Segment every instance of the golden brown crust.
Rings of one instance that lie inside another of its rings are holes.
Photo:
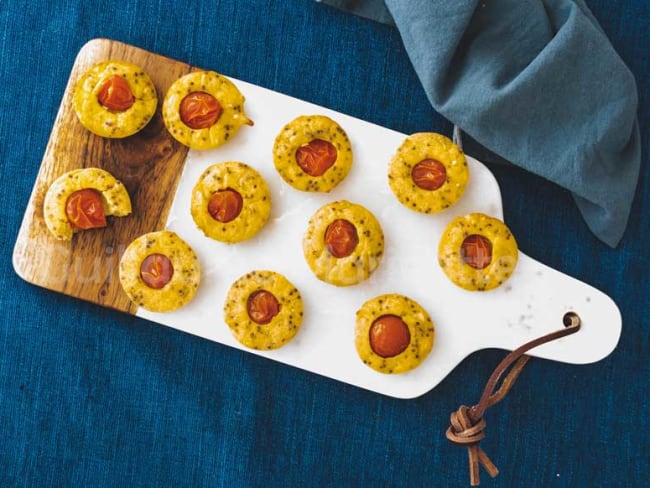
[[[196,71],[188,74],[175,81],[168,90],[163,103],[162,112],[164,122],[169,132],[176,140],[190,148],[204,150],[216,148],[229,140],[238,132],[242,125],[253,125],[252,121],[246,116],[243,109],[245,98],[238,89],[228,78],[213,71]],[[219,103],[223,110],[218,120],[210,127],[199,129],[194,129],[186,125],[182,120],[180,114],[181,101],[189,94],[197,91],[206,93],[214,97]]]
[[[435,327],[428,313],[415,301],[407,297],[397,294],[387,294],[372,298],[363,304],[356,314],[355,345],[359,356],[363,362],[371,368],[381,373],[390,374],[407,372],[419,366],[429,354],[433,346]],[[385,315],[394,315],[400,317],[407,326],[410,334],[410,342],[407,348],[396,356],[385,358],[375,353],[370,344],[370,329],[375,320]]]
[[[337,286],[350,286],[366,280],[379,265],[383,256],[384,246],[384,238],[382,229],[379,223],[372,213],[361,205],[346,201],[335,201],[327,204],[318,209],[309,221],[307,230],[303,238],[303,250],[306,261],[318,279]],[[352,253],[348,256],[340,258],[333,256],[327,248],[324,237],[327,227],[338,218],[346,220],[355,226],[359,241]]]
[[[236,339],[245,346],[253,349],[264,350],[276,349],[282,346],[292,339],[301,327],[303,316],[303,305],[301,296],[297,288],[282,275],[272,271],[252,271],[237,279],[232,285],[228,292],[224,308],[224,319]],[[277,300],[280,306],[278,314],[267,324],[258,324],[249,317],[247,307],[249,296],[260,289],[270,292]]]
[[[459,147],[446,137],[435,133],[416,133],[406,138],[397,151],[390,164],[388,174],[389,185],[392,191],[401,203],[410,209],[422,213],[434,213],[439,212],[449,207],[459,200],[465,190],[469,177],[469,172],[466,159]],[[413,168],[420,162],[427,159],[432,159],[442,163],[446,171],[446,181],[441,187],[435,190],[426,190],[417,186],[414,182],[412,176]]]
[[[493,289],[499,286],[509,278],[514,271],[518,260],[518,249],[517,242],[507,226],[500,220],[481,213],[473,213],[453,219],[445,229],[440,240],[438,254],[438,261],[443,271],[451,281],[461,288],[472,291],[485,291]],[[462,256],[462,245],[465,238],[474,234],[486,237],[492,245],[492,258],[490,264],[482,269],[476,269],[465,262]]]
[[[74,93],[74,109],[77,116],[82,125],[95,134],[107,138],[123,138],[136,133],[145,127],[155,113],[158,101],[155,87],[149,76],[139,66],[123,61],[114,60],[99,63],[83,74],[77,83]],[[117,112],[108,109],[98,102],[98,94],[105,82],[114,75],[120,76],[126,80],[135,99],[133,105],[125,111]]]
[[[195,295],[200,282],[200,267],[198,259],[192,248],[176,234],[170,231],[159,231],[142,235],[129,244],[121,259],[119,269],[119,276],[122,287],[131,300],[138,305],[152,312],[167,312],[175,310],[190,302]],[[149,288],[142,279],[140,272],[142,262],[148,256],[154,254],[161,254],[167,257],[171,262],[174,270],[171,280],[163,287],[159,289]]]
[[[316,192],[329,192],[341,182],[347,175],[352,165],[352,148],[347,135],[338,123],[328,117],[320,115],[302,115],[285,125],[275,140],[273,151],[276,170],[287,183],[298,190]],[[311,176],[303,171],[297,163],[296,158],[296,152],[300,147],[313,141],[315,139],[320,139],[330,143],[337,149],[337,158],[333,165],[321,176]]]
[[[78,231],[71,226],[66,213],[66,203],[71,194],[77,191],[85,189],[95,189],[101,194],[105,216],[125,216],[131,214],[131,202],[127,191],[123,184],[106,171],[98,168],[86,168],[75,170],[65,173],[56,179],[48,189],[44,199],[44,218],[47,228],[57,239],[66,240],[72,239],[74,233]]]

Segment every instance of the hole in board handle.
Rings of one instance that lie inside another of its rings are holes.
[[[568,312],[564,315],[562,320],[565,327],[579,327],[581,324],[581,320],[578,314],[574,312],[570,311],[572,312]]]

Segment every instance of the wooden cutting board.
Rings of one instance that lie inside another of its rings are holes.
[[[128,45],[108,39],[93,39],[83,46],[76,59],[54,125],[18,237],[13,256],[15,270],[26,281],[42,287],[133,314],[137,307],[132,304],[120,286],[118,275],[119,260],[124,250],[133,239],[144,233],[164,229],[169,211],[185,162],[188,149],[173,139],[164,126],[160,108],[167,89],[177,78],[195,69],[189,65]],[[116,59],[132,62],[149,74],[157,90],[159,101],[155,116],[141,132],[123,139],[107,139],[94,135],[80,124],[73,109],[73,93],[76,82],[84,72],[97,62]],[[67,171],[88,167],[97,167],[107,170],[124,183],[132,200],[133,214],[127,218],[110,218],[107,228],[78,233],[71,241],[61,241],[54,238],[47,229],[43,216],[43,201],[47,189],[56,178]]]
[[[144,131],[123,140],[109,140],[94,135],[81,126],[73,110],[73,89],[80,76],[95,63],[116,58],[137,64],[151,76],[161,100],[173,81],[196,68],[113,40],[98,39],[85,44],[76,58],[15,246],[13,267],[23,279],[45,288],[132,314],[170,327],[380,393],[400,398],[417,397],[436,386],[458,363],[473,352],[490,346],[511,350],[560,326],[565,312],[578,312],[583,324],[579,333],[533,350],[531,355],[573,363],[590,363],[606,357],[619,342],[622,320],[616,304],[604,293],[548,267],[520,252],[516,271],[505,286],[485,293],[472,293],[454,286],[443,274],[437,263],[436,248],[446,224],[454,217],[477,211],[503,219],[501,195],[496,179],[484,165],[467,155],[471,177],[462,199],[448,210],[432,216],[409,211],[393,197],[384,172],[375,170],[382,160],[386,164],[406,135],[239,80],[232,80],[247,98],[247,114],[256,122],[254,129],[244,131],[217,151],[189,151],[166,132],[159,109]],[[354,287],[337,288],[317,280],[301,256],[301,240],[309,217],[322,205],[338,198],[360,203],[380,218],[389,252],[371,278]],[[273,196],[272,214],[261,233],[248,241],[234,246],[207,239],[189,216],[190,194],[202,171],[215,162],[232,160],[251,163],[266,180]],[[172,313],[153,313],[132,305],[119,284],[119,260],[130,241],[145,233],[166,228],[178,233],[194,249],[201,262],[201,286],[192,302]],[[418,301],[430,314],[436,325],[435,349],[419,368],[402,375],[380,375],[363,364],[356,352],[353,339],[355,311],[369,298],[385,293],[400,293]],[[297,337],[279,350],[264,351],[250,350],[235,340],[215,305],[223,302],[229,287],[240,275],[255,269],[270,269],[285,275],[299,289],[305,304],[305,320]],[[340,123],[352,141],[355,163],[348,177],[330,194],[292,191],[274,170],[271,147],[284,124],[301,114],[326,114]],[[132,199],[133,215],[111,219],[107,228],[78,233],[71,241],[59,241],[48,232],[43,217],[43,199],[51,183],[64,172],[83,167],[100,167],[110,172],[125,184]]]

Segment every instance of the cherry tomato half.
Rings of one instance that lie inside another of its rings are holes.
[[[297,163],[303,171],[309,175],[314,177],[321,176],[334,164],[337,158],[337,150],[330,142],[319,139],[315,139],[310,142],[299,147],[296,152],[296,159]]]
[[[120,112],[128,110],[135,103],[135,98],[126,79],[118,75],[113,75],[103,84],[98,93],[97,96],[99,103],[111,111]]]
[[[247,303],[247,311],[249,316],[252,321],[258,324],[267,324],[279,313],[280,307],[279,302],[273,294],[265,290],[259,290],[252,293],[249,297]]]
[[[83,189],[73,192],[67,199],[65,210],[68,219],[73,228],[83,230],[106,227],[106,221],[101,194],[97,190],[91,189]]]
[[[411,173],[412,178],[415,184],[420,188],[431,191],[436,190],[444,184],[446,180],[446,167],[440,162],[433,159],[425,159],[414,166]]]
[[[375,320],[371,326],[369,333],[370,346],[375,353],[380,356],[386,358],[393,357],[404,351],[408,346],[410,342],[410,333],[407,325],[399,316],[393,315],[383,315]]]
[[[228,188],[229,189],[220,190],[214,193],[211,197],[208,203],[208,212],[214,219],[220,222],[225,223],[232,221],[240,214],[243,207],[243,200],[240,194],[235,190]]]
[[[194,130],[208,128],[215,124],[221,115],[223,110],[221,105],[216,98],[209,94],[204,92],[192,92],[183,98],[180,105],[180,116],[183,123]]]
[[[492,242],[487,238],[478,234],[472,234],[465,238],[461,246],[461,256],[465,263],[476,269],[483,269],[491,263],[492,259]]]
[[[142,279],[148,287],[155,289],[161,289],[171,280],[174,272],[173,265],[167,256],[156,253],[146,257],[141,264],[140,273]]]
[[[335,258],[341,258],[349,256],[355,249],[359,241],[358,235],[355,225],[344,219],[336,219],[327,227],[324,238],[327,249]]]

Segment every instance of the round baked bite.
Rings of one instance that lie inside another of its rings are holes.
[[[428,313],[414,300],[398,294],[385,294],[371,299],[364,303],[356,314],[355,345],[359,356],[364,363],[378,372],[388,374],[407,372],[419,366],[429,354],[433,346],[435,327]]]
[[[481,213],[473,213],[453,219],[445,229],[440,240],[438,252],[438,261],[443,271],[451,281],[461,288],[472,291],[484,291],[493,289],[499,286],[509,278],[515,269],[518,259],[518,247],[515,239],[508,227],[500,220]]]
[[[153,116],[156,110],[158,100],[155,87],[149,76],[139,67],[129,62],[114,60],[99,63],[83,74],[77,83],[74,92],[74,110],[81,124],[90,131],[99,136],[109,138],[122,138],[132,135],[144,128]]]
[[[416,133],[406,138],[397,151],[390,164],[388,174],[389,185],[392,191],[400,202],[411,210],[423,213],[434,213],[439,212],[449,207],[459,200],[465,190],[469,177],[469,172],[466,159],[461,149],[445,136],[434,133]]]
[[[198,259],[192,248],[175,233],[170,231],[158,231],[142,235],[130,243],[122,256],[119,267],[119,276],[122,287],[131,300],[138,305],[152,312],[168,312],[178,309],[192,300],[198,288],[200,280],[200,267]]]
[[[43,209],[45,222],[48,229],[57,239],[71,240],[75,232],[96,228],[107,227],[106,216],[128,216],[131,212],[131,202],[127,191],[123,184],[106,171],[98,168],[86,168],[71,171],[63,174],[52,183],[46,192]]]
[[[244,163],[230,161],[213,165],[205,170],[192,190],[191,213],[196,224],[207,237],[226,243],[235,243],[248,239],[257,234],[267,221],[270,213],[271,205],[270,191],[263,177],[254,169]]]
[[[303,250],[306,261],[318,279],[337,286],[350,286],[366,280],[379,265],[383,256],[384,238],[381,226],[372,213],[361,205],[345,201],[336,201],[322,206],[313,215],[309,221],[307,230],[303,238]]]
[[[322,115],[306,115],[298,117],[285,125],[275,140],[273,152],[276,170],[287,183],[298,190],[316,192],[329,192],[341,182],[347,175],[352,165],[352,150],[350,142],[346,133],[334,120]]]
[[[252,271],[237,279],[232,285],[227,295],[224,310],[224,319],[237,341],[252,349],[267,350],[279,348],[292,339],[301,327],[303,316],[303,303],[298,289],[281,274],[271,271]]]
[[[216,148],[231,139],[239,130],[242,125],[253,125],[253,121],[246,116],[243,109],[245,98],[234,84],[227,78],[213,71],[196,71],[183,76],[174,82],[167,91],[162,108],[163,120],[169,132],[176,140],[190,148],[204,150]]]

